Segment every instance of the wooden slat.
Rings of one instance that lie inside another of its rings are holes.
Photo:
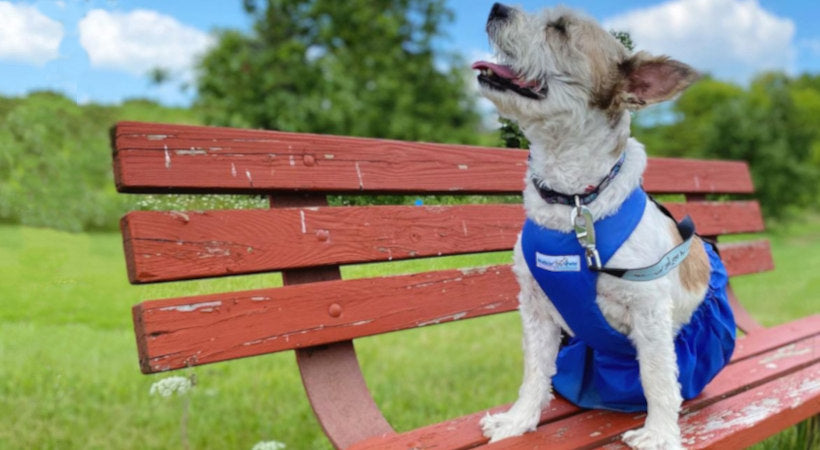
[[[360,138],[209,127],[126,122],[120,122],[113,131],[115,179],[120,192],[270,192],[277,189],[332,192],[461,193],[520,193],[526,166],[527,152],[518,150]],[[752,193],[753,188],[746,163],[738,162],[651,158],[644,180],[649,192],[680,193]]]
[[[759,205],[756,201],[733,201],[729,202],[703,202],[669,203],[663,204],[678,220],[689,214],[695,222],[697,233],[704,236],[714,236],[728,234],[761,232],[765,227]]]
[[[712,448],[745,448],[817,414],[820,408],[820,363],[812,366],[736,396],[683,417],[681,423],[682,439],[687,448],[697,449]]]
[[[209,191],[215,189],[238,192],[253,192],[286,189],[349,192],[408,192],[515,193],[521,191],[527,156],[525,151],[467,146],[395,141],[390,140],[208,127],[196,127],[126,122],[118,124],[114,133],[115,157],[115,178],[119,189],[124,192]]]
[[[700,160],[684,158],[662,158],[656,157],[649,159],[643,182],[647,190],[653,193],[686,193],[690,194],[707,193],[723,193],[750,194],[754,192],[754,188],[747,163],[742,161],[730,161]]]
[[[426,207],[402,206],[320,208],[284,208],[272,210],[181,212],[136,211],[124,216],[122,227],[129,278],[134,283],[154,282],[249,273],[315,266],[381,261],[512,249],[525,216],[520,205],[463,205]],[[744,202],[669,204],[671,211],[679,217],[691,214],[701,234],[708,235],[759,231],[763,226],[757,203]],[[737,247],[728,250],[739,255],[732,263],[748,267],[735,273],[749,273],[751,263],[764,264],[767,259],[748,259],[767,249],[756,247],[744,254]]]
[[[395,435],[372,438],[353,447],[358,450],[365,449],[408,448],[424,449],[433,448],[470,448],[487,442],[477,424],[486,413],[495,413],[506,410],[512,405],[508,404]],[[768,354],[768,356],[779,355],[776,349],[782,347],[796,349],[789,345],[817,335],[820,328],[820,314],[764,330],[759,333],[738,339],[732,360],[733,364],[755,357]],[[543,424],[556,421],[582,412],[558,396],[543,412],[539,423]],[[704,399],[699,398],[687,403],[687,409],[694,411],[690,406]],[[719,391],[712,390],[712,395],[719,395]],[[758,361],[766,360],[766,356],[762,356]],[[760,376],[760,370],[754,371]]]
[[[149,282],[266,271],[304,267],[374,261],[387,261],[418,257],[511,249],[525,217],[520,205],[466,205],[454,207],[389,207],[291,208],[272,210],[213,211],[200,213],[132,212],[122,222],[130,279],[134,282]]]
[[[786,386],[793,387],[792,380],[796,377],[803,381],[810,380],[820,371],[820,354],[816,353],[820,345],[820,338],[816,335],[792,345],[785,349],[778,349],[729,365],[708,385],[700,396],[683,404],[684,414],[690,414],[714,404],[713,411],[737,406],[738,400],[731,397],[759,387],[765,392]],[[487,448],[500,449],[531,449],[537,446],[553,449],[591,448],[616,441],[626,431],[642,426],[646,415],[627,414],[598,410],[593,410],[541,426],[534,432],[492,444]],[[757,411],[765,416],[777,414],[779,409],[788,409],[790,405],[785,401],[788,397],[784,394],[783,404],[768,411]],[[815,380],[806,390],[810,393],[809,400],[820,394],[820,387]],[[809,414],[817,409],[815,404],[802,412]],[[747,396],[740,396],[741,401],[748,401]],[[794,401],[801,400],[795,396]]]
[[[284,350],[309,347],[392,331],[514,310],[517,306],[517,285],[507,265],[468,270],[452,270],[384,278],[321,282],[279,288],[142,302],[133,308],[142,371],[149,373]]]
[[[774,269],[774,263],[772,258],[770,245],[767,240],[756,240],[758,241],[724,243],[720,243],[718,247],[720,251],[720,256],[725,265],[730,276],[735,276],[769,271]]]

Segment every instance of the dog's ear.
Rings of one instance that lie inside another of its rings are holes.
[[[699,77],[698,73],[688,65],[664,56],[654,57],[645,52],[638,52],[620,65],[620,70],[624,78],[622,85],[622,102],[628,109],[635,109],[670,99],[681,92]]]

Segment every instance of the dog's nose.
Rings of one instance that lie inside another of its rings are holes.
[[[509,15],[510,8],[500,3],[494,3],[491,9],[490,14],[488,18],[488,22],[495,20],[502,20],[506,19]]]

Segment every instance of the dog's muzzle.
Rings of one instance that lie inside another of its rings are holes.
[[[498,91],[510,91],[527,98],[538,100],[546,98],[547,94],[547,84],[537,80],[525,80],[520,76],[509,66],[483,61],[477,61],[471,67],[479,72],[477,79],[480,84]],[[491,9],[486,26],[487,32],[492,39],[494,32],[506,22],[515,11],[511,8],[500,3],[495,3]]]

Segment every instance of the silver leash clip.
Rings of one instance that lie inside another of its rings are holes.
[[[570,220],[573,225],[576,237],[579,243],[585,250],[586,261],[589,268],[594,269],[601,269],[601,262],[599,254],[596,248],[596,241],[594,223],[591,212],[586,206],[581,205],[579,197],[574,196],[575,206],[571,211]]]

